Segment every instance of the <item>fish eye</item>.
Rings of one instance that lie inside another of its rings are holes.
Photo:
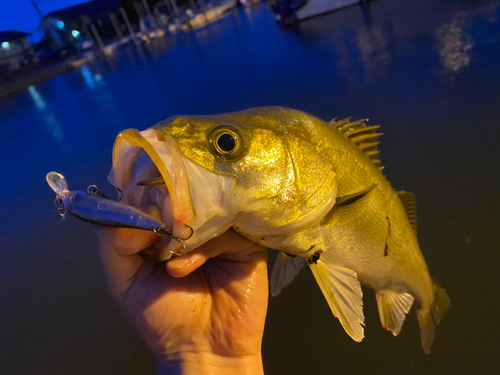
[[[218,156],[225,160],[229,161],[234,158],[238,156],[242,151],[244,147],[243,140],[235,126],[229,125],[218,125],[212,132],[210,141]]]
[[[217,139],[216,143],[218,147],[216,147],[224,152],[231,152],[236,146],[236,140],[232,134],[228,133],[222,133]]]

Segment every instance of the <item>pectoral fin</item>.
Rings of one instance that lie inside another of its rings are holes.
[[[271,291],[271,295],[274,297],[280,294],[283,288],[293,281],[300,271],[304,266],[306,262],[303,258],[290,256],[282,252],[279,252],[275,262],[271,276],[270,287]]]
[[[339,319],[347,334],[356,341],[359,342],[364,338],[364,319],[361,287],[356,273],[352,270],[338,265],[325,263],[323,260],[319,259],[316,264],[310,264],[311,269],[315,278],[319,285],[334,315]]]
[[[414,300],[413,296],[407,293],[399,293],[389,290],[383,290],[376,293],[376,297],[377,301],[380,318],[383,328],[392,332],[394,336],[398,336],[407,313],[410,311]]]
[[[337,195],[335,204],[338,206],[343,204],[347,202],[348,201],[363,197],[365,195],[375,188],[376,184],[373,184],[371,185],[365,189],[361,190],[361,191],[346,195],[342,196],[338,196]]]

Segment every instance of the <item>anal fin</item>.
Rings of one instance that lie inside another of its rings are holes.
[[[398,335],[407,314],[411,308],[414,300],[413,296],[407,293],[399,293],[389,290],[383,290],[376,293],[376,297],[377,301],[380,318],[383,328],[392,332],[394,336]]]
[[[271,275],[270,286],[271,295],[275,297],[280,294],[284,287],[285,287],[292,282],[306,263],[306,262],[303,258],[299,257],[290,256],[282,252],[279,252],[274,265],[273,270]]]
[[[321,289],[333,313],[340,321],[347,334],[355,341],[360,342],[364,337],[364,319],[361,286],[356,274],[353,270],[334,264],[328,264],[319,258],[316,264],[310,264],[311,269],[315,278]]]

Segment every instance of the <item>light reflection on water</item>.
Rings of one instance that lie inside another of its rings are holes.
[[[438,28],[436,33],[441,61],[443,65],[443,69],[445,73],[455,73],[459,71],[470,64],[471,56],[471,50],[473,46],[471,36],[464,30],[467,22],[467,14],[464,12],[460,12],[455,14],[450,22]]]
[[[46,102],[38,91],[35,86],[29,86],[28,91],[34,102],[38,110],[41,112],[43,121],[46,125],[46,128],[54,140],[59,143],[63,141],[64,136],[61,123],[57,119],[54,113],[50,112],[50,108],[46,108],[47,104]]]
[[[101,74],[96,73],[96,74],[91,73],[87,66],[88,65],[82,65],[81,70],[81,72],[84,78],[85,82],[89,88],[94,89],[99,85],[103,85]]]
[[[46,103],[43,99],[40,94],[34,86],[29,86],[28,89],[29,94],[30,94],[33,99],[36,106],[39,110],[43,110],[45,108],[46,104]]]
[[[63,141],[64,135],[62,131],[62,127],[60,122],[56,119],[55,115],[51,113],[50,113],[43,115],[43,119],[46,125],[47,125],[51,135],[57,142]]]
[[[387,42],[384,35],[379,27],[367,27],[363,26],[358,29],[358,47],[361,54],[361,59],[363,63],[365,75],[367,80],[374,79],[382,79],[386,74],[386,70],[391,58],[390,54],[387,49]]]

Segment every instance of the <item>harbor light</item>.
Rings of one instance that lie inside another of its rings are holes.
[[[81,33],[77,30],[72,30],[71,33],[74,38],[78,38],[80,34]]]
[[[10,45],[9,42],[2,42],[1,44],[2,48],[7,49],[11,46]]]
[[[57,20],[57,27],[60,29],[64,28],[64,24],[65,26],[64,22],[59,20],[58,22]]]

